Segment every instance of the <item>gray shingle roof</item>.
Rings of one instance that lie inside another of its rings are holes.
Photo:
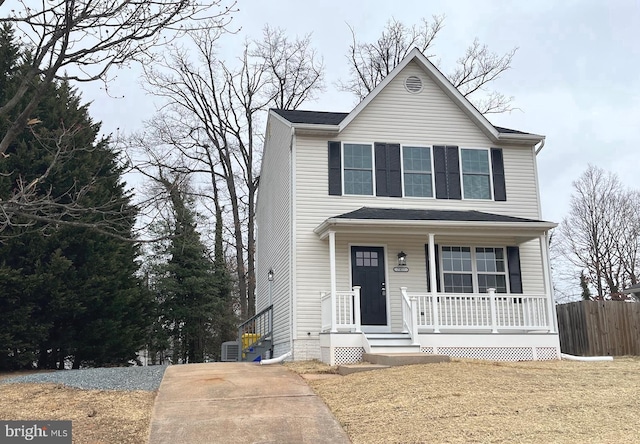
[[[333,125],[338,125],[350,113],[340,112],[325,112],[317,111],[295,110],[271,109],[276,113],[291,123],[306,124]],[[499,133],[518,134],[530,134],[528,133],[502,127],[494,126]]]
[[[349,219],[368,219],[391,220],[405,220],[409,221],[414,220],[461,221],[484,222],[521,222],[525,223],[538,222],[544,222],[539,220],[515,217],[475,211],[419,209],[378,208],[364,207],[360,208],[360,209],[336,216],[334,218]]]
[[[338,125],[349,113],[328,112],[312,111],[291,110],[273,109],[271,110],[292,123],[311,124]]]

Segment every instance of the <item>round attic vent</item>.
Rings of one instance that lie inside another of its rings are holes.
[[[405,83],[405,87],[409,92],[414,93],[418,93],[422,91],[422,87],[423,87],[422,81],[419,77],[415,76],[410,76],[406,78]]]

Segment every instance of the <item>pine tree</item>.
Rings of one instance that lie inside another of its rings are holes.
[[[136,276],[138,249],[130,234],[137,215],[117,162],[118,154],[111,149],[107,139],[98,139],[99,126],[89,118],[88,105],[81,103],[80,95],[65,82],[51,84],[34,114],[39,122],[33,131],[26,131],[18,137],[0,162],[0,198],[6,199],[20,183],[29,183],[49,169],[50,173],[37,186],[37,193],[48,197],[61,205],[76,204],[101,210],[83,215],[81,219],[63,216],[63,221],[78,222],[88,226],[98,219],[106,219],[116,237],[103,234],[88,228],[62,224],[24,224],[5,228],[0,246],[0,368],[18,368],[36,365],[41,368],[62,368],[70,362],[74,366],[120,364],[135,358],[144,341],[149,322],[149,303]],[[11,89],[15,80],[11,73],[20,72],[19,51],[12,51],[11,32],[5,26],[0,33],[0,54],[12,54],[15,60],[0,58],[0,83]],[[6,126],[7,122],[0,122],[0,133]]]
[[[174,362],[200,362],[219,359],[221,343],[231,337],[234,321],[231,308],[231,284],[230,277],[222,248],[221,241],[216,241],[215,257],[212,262],[196,228],[196,214],[185,190],[181,190],[173,183],[165,182],[173,206],[174,220],[171,229],[171,239],[160,253],[168,257],[168,261],[156,267],[155,272],[156,278],[154,286],[160,307],[161,323],[168,333],[173,351]]]

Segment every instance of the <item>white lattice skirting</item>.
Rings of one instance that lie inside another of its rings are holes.
[[[553,347],[437,347],[437,349],[433,347],[422,347],[421,352],[429,354],[435,354],[447,355],[451,357],[477,359],[499,361],[521,361],[544,360],[555,360],[559,359],[558,350]]]
[[[364,352],[364,347],[337,347],[334,349],[335,365],[350,364],[362,362],[362,356]]]

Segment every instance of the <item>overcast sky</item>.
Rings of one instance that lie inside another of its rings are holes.
[[[640,127],[640,0],[565,1],[437,1],[379,1],[325,0],[317,2],[294,0],[237,0],[240,11],[234,16],[234,27],[243,27],[238,36],[226,40],[221,50],[230,60],[245,37],[259,37],[264,24],[284,28],[290,36],[312,33],[313,44],[324,58],[327,90],[318,101],[306,104],[302,109],[349,112],[355,105],[353,96],[337,90],[333,82],[347,77],[348,69],[345,56],[351,37],[347,23],[353,27],[360,38],[369,41],[377,37],[389,18],[393,17],[409,25],[418,24],[420,17],[446,14],[445,25],[432,50],[445,73],[476,37],[493,51],[503,53],[518,46],[512,67],[494,86],[507,96],[513,96],[516,110],[508,114],[487,116],[496,125],[546,135],[546,145],[537,158],[544,219],[559,223],[567,212],[573,182],[590,163],[617,173],[628,186],[637,188]],[[125,69],[117,72],[118,78],[111,86],[112,95],[124,95],[123,99],[111,99],[101,91],[81,85],[84,99],[94,101],[90,111],[94,119],[103,121],[103,129],[110,133],[118,127],[123,134],[140,128],[143,120],[151,117],[154,111],[153,102],[141,92],[137,71]]]

